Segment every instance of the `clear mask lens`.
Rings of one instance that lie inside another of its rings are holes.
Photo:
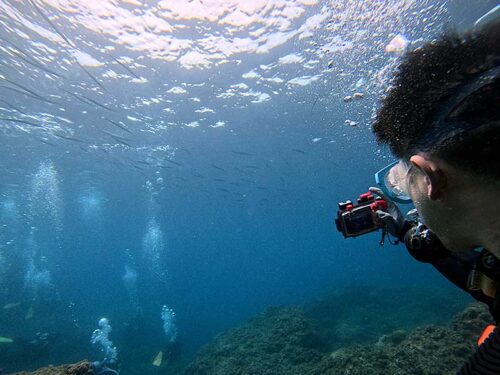
[[[388,165],[376,173],[375,174],[375,181],[387,198],[399,203],[408,204],[406,203],[411,203],[411,199],[408,194],[409,191],[408,186],[409,174],[413,166],[408,162],[403,160],[399,160]]]
[[[384,177],[384,182],[387,189],[389,191],[395,196],[399,198],[406,199],[410,199],[408,195],[408,187],[407,183],[408,177],[411,167],[405,161],[401,161],[393,166]]]

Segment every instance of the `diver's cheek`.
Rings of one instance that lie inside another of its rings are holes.
[[[428,227],[430,227],[429,226],[426,219],[427,216],[421,204],[422,203],[417,200],[413,200],[414,204],[419,216],[419,220]]]
[[[436,220],[436,215],[433,215],[432,210],[428,203],[425,197],[421,196],[420,197],[416,197],[413,201],[419,215],[419,220],[424,224],[432,231],[437,234],[440,231],[438,227],[438,220]]]
[[[430,214],[429,200],[426,193],[426,186],[422,182],[418,180],[414,181],[409,187],[409,195],[419,215],[419,220],[423,223],[429,228],[433,224],[429,222],[428,218],[433,218]]]
[[[426,227],[432,231],[443,244],[447,248],[453,251],[461,251],[452,240],[451,229],[452,229],[447,218],[440,213],[428,200],[423,200],[415,202],[415,206],[419,214],[419,220],[426,225]]]

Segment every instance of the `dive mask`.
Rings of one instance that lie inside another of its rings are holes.
[[[385,195],[394,202],[406,204],[407,203],[412,203],[408,193],[409,188],[408,179],[412,166],[407,160],[399,160],[394,162],[393,162],[382,169],[375,174],[375,181]]]

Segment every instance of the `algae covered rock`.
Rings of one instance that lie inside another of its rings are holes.
[[[455,374],[465,361],[475,351],[477,338],[487,324],[491,322],[491,318],[485,306],[476,302],[461,312],[447,325],[425,325],[412,330],[397,330],[380,336],[377,341],[363,345],[345,346],[333,351],[328,349],[331,344],[324,341],[319,333],[321,327],[314,326],[317,322],[307,317],[303,310],[296,308],[273,308],[251,320],[244,326],[220,335],[199,354],[197,358],[185,371],[185,375],[205,374],[209,375],[222,374],[299,374],[336,375],[340,374],[359,375],[448,375]]]
[[[308,320],[301,309],[295,308],[270,308],[264,313],[250,320],[246,325],[216,337],[214,341],[201,351],[198,357],[185,371],[185,375],[206,374],[303,374],[321,360],[322,354],[318,350],[321,345],[320,337]]]
[[[86,361],[83,361],[75,364],[56,366],[51,366],[39,369],[35,371],[31,372],[18,372],[10,375],[95,375],[94,371],[92,370],[92,366],[90,362]]]
[[[414,375],[454,375],[476,348],[476,341],[483,328],[492,321],[484,305],[477,303],[467,308],[462,312],[458,314],[449,326],[424,326],[416,329],[403,338],[401,333],[396,333],[398,344],[390,339],[390,335],[376,345],[368,346],[357,346],[340,349],[326,357],[315,373],[322,374],[376,375],[380,374],[395,375],[399,374]]]
[[[376,342],[383,336],[399,330],[409,331],[424,325],[441,325],[449,323],[451,317],[470,304],[470,298],[460,290],[447,288],[443,289],[423,287],[378,287],[359,285],[355,285],[334,291],[329,295],[325,296],[304,306],[307,316],[322,333],[328,346],[327,350],[331,352],[342,347],[346,347],[358,344],[368,345]],[[439,309],[434,308],[439,305]]]

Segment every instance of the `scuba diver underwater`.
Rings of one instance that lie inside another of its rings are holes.
[[[118,371],[107,366],[109,365],[113,367],[114,363],[107,363],[109,362],[105,360],[100,362],[98,361],[92,363],[92,369],[96,375],[119,375]]]
[[[458,374],[500,374],[500,329],[495,325],[500,323],[500,166],[498,155],[500,151],[500,4],[477,21],[473,29],[464,33],[448,32],[437,39],[409,52],[403,57],[387,95],[382,100],[373,124],[373,131],[379,143],[387,145],[398,159],[375,174],[376,187],[372,187],[355,202],[340,202],[335,225],[345,238],[354,237],[378,230],[382,231],[382,245],[387,237],[392,244],[403,242],[410,253],[418,261],[431,264],[452,283],[487,305],[495,323],[487,327],[479,338],[477,351],[461,368]],[[416,207],[404,217],[397,205],[411,202]]]

